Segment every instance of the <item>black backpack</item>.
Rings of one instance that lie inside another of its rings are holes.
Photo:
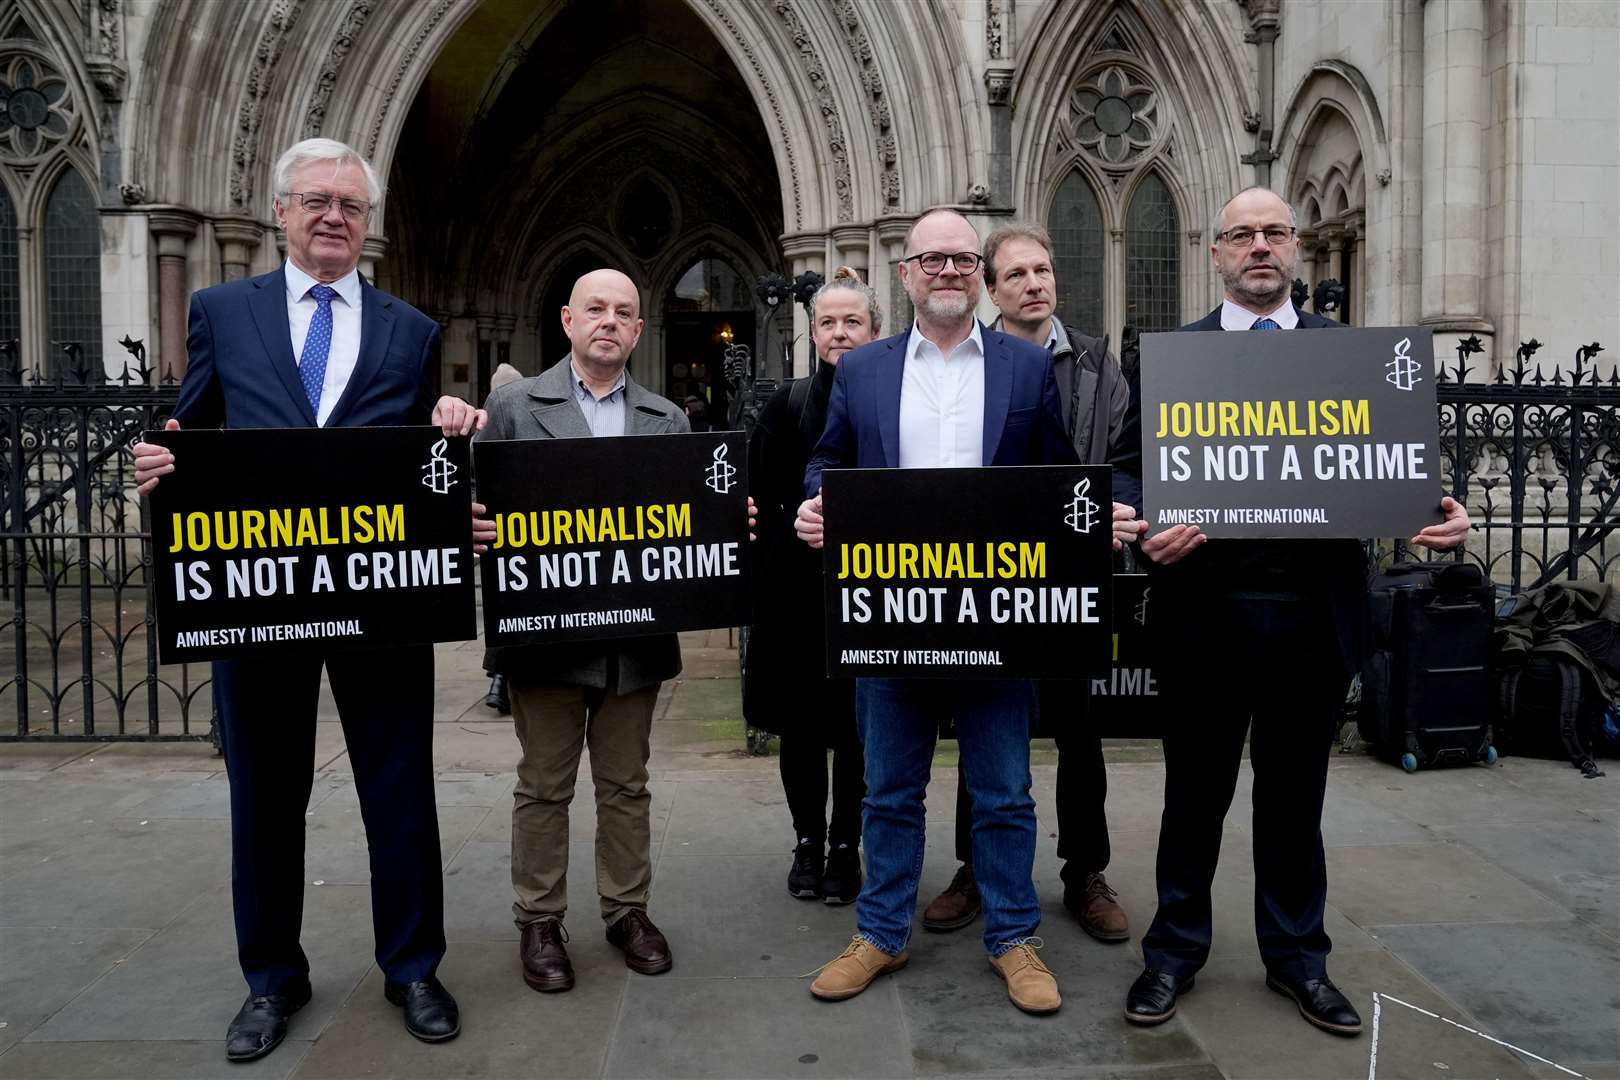
[[[1567,759],[1589,779],[1605,775],[1594,759],[1600,754],[1613,754],[1612,717],[1610,706],[1590,672],[1568,656],[1554,650],[1532,649],[1522,664],[1501,670],[1498,680],[1496,732],[1503,753]],[[1563,638],[1593,661],[1610,669],[1620,664],[1620,634],[1613,623],[1600,623],[1576,629]]]

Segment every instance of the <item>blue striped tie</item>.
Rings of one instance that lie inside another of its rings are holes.
[[[333,330],[332,299],[338,295],[335,289],[323,284],[316,284],[308,292],[316,299],[317,308],[309,326],[300,363],[300,378],[308,400],[318,420],[326,367],[331,345]]]
[[[1280,325],[1276,322],[1269,318],[1260,318],[1252,324],[1251,329],[1256,330],[1272,330],[1281,329]]]

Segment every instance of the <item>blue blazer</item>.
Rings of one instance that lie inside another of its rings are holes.
[[[192,294],[187,345],[188,365],[173,415],[185,427],[266,428],[315,427],[316,417],[302,388],[291,341],[283,269],[259,276],[217,285]],[[362,312],[359,357],[354,371],[326,426],[392,426],[429,423],[434,402],[428,376],[437,357],[438,324],[409,305],[371,286],[362,276]]]
[[[1066,433],[1050,355],[1046,350],[980,324],[985,354],[983,465],[1078,464],[1078,458]],[[865,345],[846,354],[837,365],[822,436],[804,474],[807,498],[820,492],[822,469],[846,467],[899,467],[899,418],[903,371],[911,329],[900,334]]]

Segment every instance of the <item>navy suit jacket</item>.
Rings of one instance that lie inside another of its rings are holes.
[[[173,416],[185,427],[287,428],[316,426],[316,417],[303,390],[291,342],[284,272],[280,268],[262,276],[216,285],[193,294],[190,307],[187,345],[188,366]],[[438,325],[411,306],[375,288],[362,278],[361,334],[358,360],[344,392],[331,414],[326,426],[392,426],[429,423],[434,405],[428,375],[437,356]]]
[[[1050,355],[1045,349],[981,325],[985,380],[983,465],[1078,464],[1078,458],[1066,433]],[[819,493],[822,469],[846,467],[877,468],[899,466],[899,415],[904,366],[911,330],[849,351],[838,363],[829,401],[825,429],[805,472],[806,497]]]
[[[1275,544],[1309,548],[1317,577],[1316,586],[1332,620],[1346,674],[1359,671],[1369,651],[1372,631],[1368,604],[1366,555],[1360,541],[1345,539],[1300,539],[1292,540],[1223,540],[1214,543],[1250,545],[1257,549],[1271,549]],[[1186,604],[1187,611],[1172,606],[1176,620],[1204,620],[1209,609],[1208,594],[1219,591],[1223,584],[1212,571],[1211,549],[1207,545],[1167,568],[1149,563],[1149,570],[1163,583],[1175,582],[1176,589],[1155,593],[1168,604]],[[1298,329],[1345,328],[1345,324],[1300,309]],[[1183,327],[1182,331],[1222,331],[1220,306],[1201,319]],[[1133,393],[1140,395],[1139,380],[1133,387]]]

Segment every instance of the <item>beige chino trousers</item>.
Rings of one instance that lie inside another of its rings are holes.
[[[595,840],[596,881],[602,917],[609,925],[633,908],[646,908],[651,876],[648,771],[651,723],[658,685],[619,696],[600,689],[511,677],[509,687],[515,728],[522,748],[514,794],[512,852],[513,911],[518,926],[564,915],[567,907],[567,872],[569,857],[569,809],[574,795],[582,749],[589,748],[597,820]]]

